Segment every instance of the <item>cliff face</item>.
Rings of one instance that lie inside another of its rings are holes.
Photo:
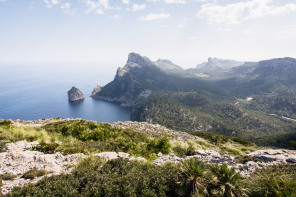
[[[157,84],[161,79],[159,69],[149,58],[141,56],[135,53],[130,53],[128,57],[128,61],[124,67],[119,67],[116,74],[114,80],[102,88],[99,92],[95,92],[92,97],[110,101],[117,102],[121,103],[122,106],[129,107],[133,106],[135,103],[137,98],[142,96],[147,97],[147,92],[152,93],[154,88],[155,87],[148,87],[152,84]]]
[[[91,96],[92,97],[94,97],[97,93],[101,91],[102,87],[98,85],[93,89]]]
[[[68,92],[67,95],[68,93],[68,97],[69,101],[73,101],[71,102],[76,101],[83,100],[85,98],[83,93],[77,88],[76,87],[72,87]]]

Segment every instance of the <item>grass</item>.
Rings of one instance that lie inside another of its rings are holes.
[[[14,180],[17,176],[17,175],[10,173],[3,173],[5,174],[1,174],[0,177],[2,180]]]
[[[205,150],[208,149],[218,151],[221,155],[228,154],[232,156],[243,155],[258,149],[255,145],[249,143],[241,140],[228,137],[219,136],[214,134],[203,132],[201,136],[207,139],[203,141],[199,140],[183,141],[171,141],[166,138],[168,137],[151,137],[147,134],[142,133],[134,130],[114,128],[107,124],[100,123],[83,120],[61,120],[57,119],[56,122],[49,123],[39,128],[24,126],[17,127],[6,121],[4,123],[0,122],[0,151],[5,151],[5,143],[14,142],[22,140],[33,141],[39,141],[40,145],[31,149],[47,153],[52,153],[61,152],[64,154],[69,154],[80,153],[89,154],[106,151],[125,152],[135,156],[141,156],[151,160],[151,154],[161,152],[165,154],[170,153],[174,153],[179,156],[183,157],[187,155],[191,155],[195,153],[195,150],[201,149]],[[213,137],[220,140],[213,140]]]
[[[41,176],[43,176],[47,174],[47,171],[44,170],[32,169],[23,174],[21,178],[27,179],[31,179],[31,180]]]
[[[285,164],[287,165],[277,165],[262,169],[257,171],[251,178],[247,179],[242,182],[248,195],[251,197],[272,196],[289,197],[296,197],[296,165],[291,165]]]

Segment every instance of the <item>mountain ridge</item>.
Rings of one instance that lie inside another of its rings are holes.
[[[257,62],[247,62],[240,66],[231,68],[228,72],[221,72],[217,75],[214,74],[205,79],[200,77],[199,72],[194,69],[187,70],[175,69],[166,69],[161,68],[148,58],[135,53],[131,53],[126,64],[123,68],[119,68],[114,79],[97,93],[92,97],[117,102],[119,102],[122,106],[131,107],[132,111],[131,120],[143,121],[160,124],[172,128],[177,128],[189,132],[200,130],[231,136],[234,132],[236,136],[262,144],[266,145],[267,141],[263,142],[260,138],[270,136],[275,136],[279,134],[292,137],[290,139],[286,138],[279,141],[272,141],[271,146],[289,147],[289,140],[296,140],[296,123],[292,121],[288,121],[280,118],[282,116],[296,120],[296,96],[294,71],[296,74],[296,60],[292,58],[279,58]],[[279,116],[271,116],[268,114],[276,114]],[[245,98],[253,98],[248,100]]]

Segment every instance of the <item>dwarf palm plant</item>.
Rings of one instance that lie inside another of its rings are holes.
[[[208,172],[207,166],[201,161],[197,159],[193,158],[191,159],[185,160],[182,167],[182,172],[186,179],[186,184],[188,188],[188,192],[193,196],[199,196],[199,194],[203,194],[204,196],[208,196],[208,189],[207,187],[210,181],[210,175]]]
[[[242,179],[241,175],[239,173],[235,172],[235,169],[233,168],[229,168],[225,163],[222,165],[215,165],[211,167],[211,170],[214,176],[216,176],[217,179],[216,186],[214,187],[217,191],[218,196],[231,197],[236,196],[234,197],[240,196],[241,191],[240,190],[237,186],[238,181]]]

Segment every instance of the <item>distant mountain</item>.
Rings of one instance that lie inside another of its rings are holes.
[[[183,70],[183,68],[173,63],[169,60],[163,59],[159,59],[155,62],[156,66],[157,66],[162,69],[165,70]]]
[[[208,62],[204,62],[196,66],[196,69],[203,71],[207,71],[222,70],[226,70],[231,69],[231,68],[240,66],[244,64],[244,62],[232,60],[228,60],[224,59],[213,58],[209,57],[208,60]]]
[[[296,140],[296,103],[296,60],[292,58],[281,58],[256,62],[240,62],[229,60],[220,60],[216,58],[212,58],[200,68],[184,70],[168,60],[160,60],[153,62],[148,58],[135,53],[130,53],[126,65],[118,69],[114,80],[93,94],[93,98],[97,98],[120,103],[123,106],[132,107],[131,121],[143,121],[160,124],[175,129],[189,132],[202,130],[225,135],[241,137],[263,145],[270,145],[284,147],[289,147],[289,140]],[[208,72],[208,78],[202,76],[201,71],[204,67]],[[280,140],[276,140],[277,136],[281,136]]]

